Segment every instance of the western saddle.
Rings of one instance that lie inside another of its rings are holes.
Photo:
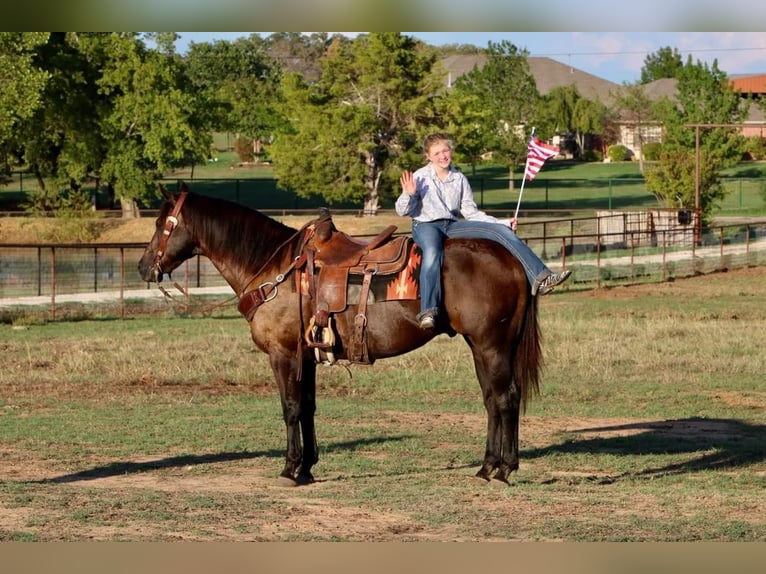
[[[406,266],[412,240],[408,235],[393,236],[397,226],[391,225],[369,240],[353,237],[337,229],[328,210],[322,209],[319,217],[308,226],[303,253],[306,257],[306,265],[297,271],[304,275],[312,303],[313,315],[304,334],[304,340],[309,347],[314,348],[317,362],[334,363],[335,334],[332,323],[332,315],[343,311],[348,307],[349,284],[353,278],[358,283],[361,278],[358,307],[354,320],[354,331],[351,341],[347,342],[347,359],[352,362],[370,364],[370,360],[366,343],[367,306],[370,295],[370,286],[374,276],[384,276],[398,273]],[[302,278],[298,278],[298,285],[304,284]]]

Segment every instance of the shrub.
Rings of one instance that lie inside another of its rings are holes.
[[[611,162],[618,162],[625,161],[628,156],[628,151],[627,147],[621,144],[617,144],[609,147],[607,151],[607,154]]]
[[[762,160],[766,155],[766,138],[762,138],[757,136],[755,137],[750,137],[745,139],[745,148],[743,154],[743,159],[748,159],[756,161]]]
[[[642,150],[643,156],[645,160],[650,161],[658,161],[660,157],[662,146],[660,143],[655,142],[643,145]]]
[[[601,162],[603,159],[603,154],[598,150],[590,149],[585,151],[582,159],[587,162]]]

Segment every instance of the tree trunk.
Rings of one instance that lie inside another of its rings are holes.
[[[140,214],[137,203],[132,199],[120,197],[120,203],[122,215],[122,219],[136,219],[140,217]]]
[[[365,197],[363,215],[366,216],[375,216],[377,212],[380,207],[379,202],[379,198],[377,190],[373,190]]]
[[[366,216],[375,216],[380,207],[379,202],[379,194],[378,190],[382,171],[379,168],[379,164],[377,160],[377,153],[368,153],[365,159],[369,174],[369,176],[366,182],[366,186],[369,190],[365,197],[363,215]]]

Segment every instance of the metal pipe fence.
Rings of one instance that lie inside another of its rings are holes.
[[[703,229],[698,240],[678,242],[677,231],[656,229],[649,239],[634,237],[641,232],[625,230],[618,233],[602,233],[588,229],[595,224],[580,220],[557,220],[520,228],[519,234],[552,269],[572,269],[572,278],[559,290],[600,288],[612,286],[664,281],[722,270],[766,265],[766,223],[748,223],[717,226]],[[128,243],[105,244],[0,244],[0,312],[31,305],[45,306],[55,319],[58,306],[68,303],[109,302],[118,306],[119,317],[126,316],[126,301],[163,298],[157,287],[143,281],[138,274],[137,264],[146,244]],[[176,271],[173,278],[190,295],[228,297],[233,293],[213,265],[203,256],[196,256]],[[539,231],[540,235],[529,235],[529,231]]]

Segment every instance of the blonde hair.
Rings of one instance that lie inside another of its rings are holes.
[[[451,138],[445,133],[438,132],[428,135],[425,139],[423,145],[423,153],[427,156],[431,147],[439,142],[443,142],[447,144],[451,151],[455,150],[454,149],[454,144]]]

